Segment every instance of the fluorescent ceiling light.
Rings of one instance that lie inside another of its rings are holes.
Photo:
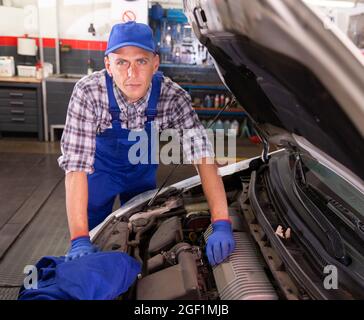
[[[327,7],[346,8],[352,8],[355,6],[355,2],[353,1],[344,1],[326,0],[304,0],[302,1],[310,5],[316,6]]]
[[[81,5],[91,5],[98,4],[111,3],[111,1],[109,0],[92,0],[94,1],[86,0],[63,0],[63,4],[64,6]]]
[[[38,0],[38,7],[40,8],[44,8],[55,7],[56,5],[56,0]]]

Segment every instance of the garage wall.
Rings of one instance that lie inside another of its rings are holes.
[[[10,0],[12,7],[0,6],[0,55],[13,55],[17,64],[20,60],[16,50],[17,38],[26,35],[35,38],[42,37],[46,62],[50,62],[55,66],[55,38],[59,35],[61,50],[61,72],[72,73],[86,73],[89,59],[95,71],[103,67],[103,54],[112,25],[121,20],[120,13],[132,6],[138,21],[148,23],[148,0],[127,1],[121,0],[34,0]],[[91,22],[96,30],[95,36],[88,31]]]

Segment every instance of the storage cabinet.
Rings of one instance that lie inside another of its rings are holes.
[[[68,106],[73,90],[76,81],[72,82],[69,82],[61,80],[48,79],[46,83],[47,101],[48,122],[49,126],[56,125],[64,125],[66,120]]]
[[[16,132],[34,132],[38,133],[38,139],[42,141],[44,138],[42,108],[42,102],[41,83],[29,83],[7,82],[0,82],[0,133],[5,131]]]
[[[46,79],[47,108],[48,124],[48,129],[50,133],[50,140],[54,142],[55,133],[55,129],[63,129],[66,121],[68,106],[75,85],[78,79],[67,79],[60,77],[51,77]]]

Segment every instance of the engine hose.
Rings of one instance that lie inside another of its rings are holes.
[[[169,212],[156,216],[157,219],[173,217],[174,216],[179,216],[185,214],[187,214],[187,211],[184,209],[180,209],[178,210]]]
[[[182,209],[170,212],[160,215],[156,216],[152,216],[146,225],[136,232],[135,240],[134,241],[130,241],[128,244],[135,247],[134,250],[134,256],[142,265],[142,274],[143,276],[147,274],[148,274],[148,269],[147,265],[146,260],[147,257],[141,258],[140,253],[139,245],[143,234],[152,228],[156,221],[161,218],[168,218],[170,217],[182,215],[188,213],[183,209]]]
[[[129,243],[135,246],[134,253],[134,257],[141,263],[142,267],[142,275],[144,275],[146,271],[146,269],[145,256],[143,260],[140,255],[140,251],[139,247],[142,236],[142,235],[150,229],[152,228],[156,221],[156,217],[155,216],[151,218],[146,225],[136,232],[135,240]]]

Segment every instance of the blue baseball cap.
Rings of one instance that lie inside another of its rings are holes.
[[[129,22],[117,24],[113,26],[110,34],[105,55],[108,55],[109,53],[126,46],[135,46],[154,53],[156,52],[152,29],[147,25],[142,23],[138,23],[134,21],[129,21]]]

